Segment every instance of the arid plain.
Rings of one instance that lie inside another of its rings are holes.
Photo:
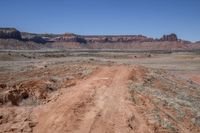
[[[0,62],[0,132],[35,132],[40,133],[53,132],[97,132],[101,133],[106,132],[116,132],[120,133],[125,132],[182,132],[180,133],[200,132],[200,52],[174,52],[170,53],[150,52],[123,52],[99,51],[97,52],[85,51],[10,51],[1,51]]]

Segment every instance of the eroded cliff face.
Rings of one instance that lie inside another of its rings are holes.
[[[79,35],[71,33],[59,34],[60,35],[48,34],[40,34],[28,33],[24,32],[20,33],[19,31],[14,28],[0,28],[0,38],[3,39],[16,39],[26,41],[32,41],[37,43],[56,42],[69,42],[88,43],[126,43],[141,42],[145,42],[164,41],[179,41],[176,34],[162,35],[164,36],[159,39],[155,39],[141,35],[87,35],[89,36],[83,35]]]
[[[145,36],[139,35],[114,35],[116,36],[106,35],[107,36],[97,35],[93,36],[93,35],[88,36],[78,35],[70,33],[66,33],[64,34],[59,36],[53,37],[43,37],[47,40],[45,41],[54,42],[70,42],[87,43],[113,43],[120,42],[124,43],[137,42],[151,42],[155,40],[153,38],[149,38]]]
[[[88,36],[72,34],[73,33],[66,33],[68,34],[64,34],[57,37],[51,38],[46,38],[47,41],[60,42],[72,42],[87,43],[91,44],[92,43],[125,43],[142,42],[152,42],[163,41],[176,42],[180,41],[177,36],[177,35],[173,33],[168,35],[164,35],[159,39],[155,39],[141,35],[88,35]]]
[[[163,41],[178,41],[178,38],[176,34],[173,33],[168,35],[164,35],[158,40]]]
[[[105,43],[120,42],[133,42],[137,41],[138,42],[147,42],[151,41],[150,42],[154,40],[151,38],[145,37],[147,36],[137,35],[118,35],[116,36],[81,36],[89,43]]]
[[[0,38],[3,39],[16,39],[21,40],[22,39],[21,34],[19,31],[14,28],[0,28]]]
[[[74,42],[83,43],[87,43],[85,39],[82,37],[78,35],[71,33],[66,33],[57,37],[52,37],[54,38],[50,37],[51,38],[47,37],[46,39],[47,41],[54,42]]]
[[[156,39],[148,37],[141,35],[78,35],[73,33],[57,34],[38,34],[34,33],[20,32],[17,30],[13,28],[0,28],[0,49],[41,49],[39,48],[65,49],[116,49],[141,50],[146,50],[144,51],[153,50],[187,50],[200,49],[200,43],[198,42],[194,43],[180,39],[178,39],[177,35],[173,33],[168,35],[163,35],[160,39]]]

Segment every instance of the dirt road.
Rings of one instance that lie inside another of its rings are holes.
[[[65,65],[42,69],[33,74],[34,76],[41,77],[40,73],[50,72],[50,75],[45,75],[46,79],[25,81],[12,90],[9,94],[15,90],[14,96],[21,91],[27,93],[29,97],[21,100],[18,105],[19,106],[13,105],[9,102],[5,103],[0,110],[0,130],[4,132],[16,132],[55,133],[64,133],[68,132],[73,133],[149,133],[153,132],[158,133],[169,133],[173,132],[188,133],[196,133],[200,132],[200,125],[199,108],[200,110],[199,99],[200,89],[198,84],[189,80],[185,80],[169,73],[165,70],[148,68],[137,65],[121,65],[113,64],[111,65],[100,65],[91,67],[91,66],[81,68],[76,65],[65,67]],[[51,75],[56,76],[58,78],[52,78]],[[43,100],[40,96],[46,96]],[[88,75],[83,77],[82,73]],[[31,75],[23,75],[27,77]]]
[[[99,133],[114,132],[118,133],[127,132],[151,132],[147,126],[143,118],[136,110],[129,100],[129,93],[127,85],[130,72],[130,68],[127,66],[116,66],[112,67],[107,66],[101,68],[95,73],[88,78],[79,82],[76,86],[69,88],[65,89],[60,97],[54,102],[46,105],[42,107],[35,110],[39,122],[33,131],[41,133],[52,132],[52,133],[59,132],[59,133],[63,132],[88,133],[92,132]]]

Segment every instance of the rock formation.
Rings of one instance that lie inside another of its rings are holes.
[[[16,39],[21,40],[22,38],[21,37],[21,33],[17,30],[14,28],[0,28],[0,38],[5,39]]]
[[[150,38],[140,35],[118,35],[114,36],[82,36],[82,38],[83,38],[89,43],[105,43],[120,42],[133,42],[138,41],[136,42],[141,42],[154,41],[152,40],[154,39]]]
[[[79,35],[71,33],[59,34],[41,34],[24,32],[20,32],[13,28],[0,28],[0,49],[38,49],[45,48],[68,49],[120,49],[137,50],[135,51],[144,50],[146,51],[151,50],[189,50],[200,49],[200,43],[198,42],[193,43],[185,40],[179,39],[178,39],[177,35],[173,33],[168,35],[164,35],[159,39],[155,39],[141,35]]]
[[[162,35],[164,36],[160,38],[160,41],[178,41],[177,35],[173,33],[168,35]]]
[[[56,42],[73,42],[86,43],[86,40],[82,37],[72,33],[66,33],[62,35],[57,37],[51,38],[46,38],[47,41]]]
[[[36,36],[32,37],[28,39],[24,39],[24,41],[32,41],[38,43],[42,43],[43,44],[47,42],[46,40],[39,36]]]

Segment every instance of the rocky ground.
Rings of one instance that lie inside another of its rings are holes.
[[[22,53],[17,55],[12,53],[1,53],[0,68],[0,132],[34,132],[38,133],[55,132],[108,133],[137,132],[135,133],[148,132],[165,132],[196,133],[200,132],[200,85],[199,78],[200,59],[199,54],[183,53],[170,54],[128,53],[82,53],[69,53],[59,57],[60,53],[52,57],[41,55]]]

